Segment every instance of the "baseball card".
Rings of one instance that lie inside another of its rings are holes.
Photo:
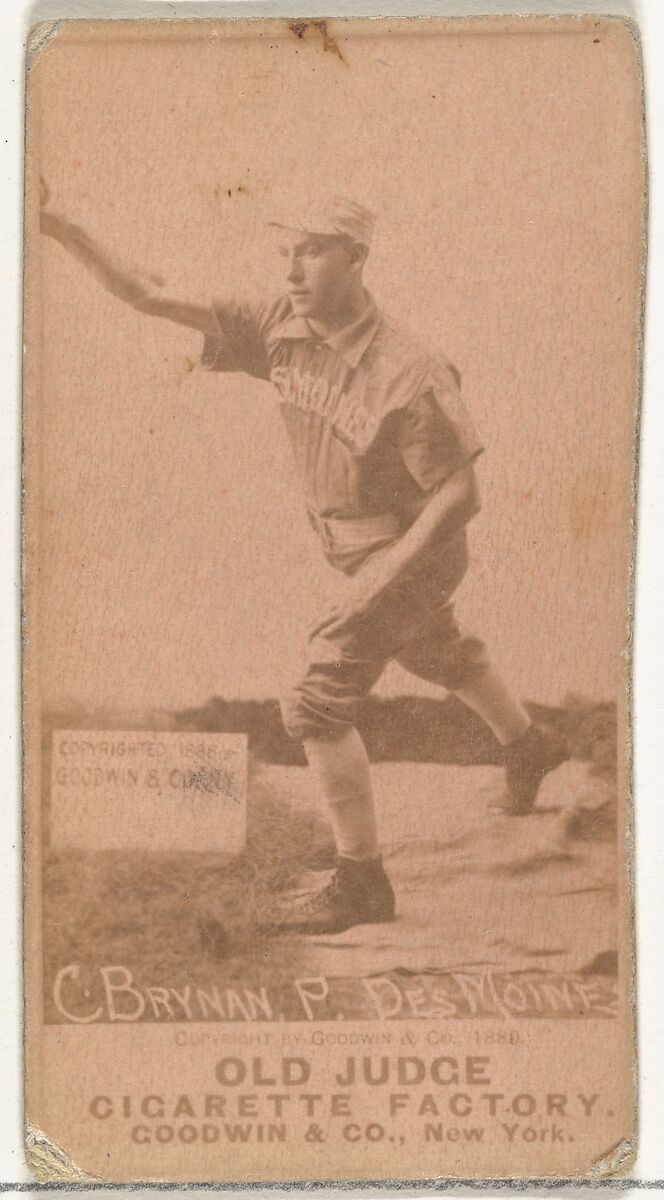
[[[645,147],[638,29],[616,17],[66,21],[36,27],[28,44],[24,421],[24,654],[26,1155],[42,1181],[273,1183],[605,1178],[628,1173],[636,1161],[630,663],[645,227]]]

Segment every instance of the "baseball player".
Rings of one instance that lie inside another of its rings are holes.
[[[395,915],[395,897],[380,856],[368,756],[356,726],[357,708],[392,659],[420,678],[448,689],[487,722],[504,748],[506,811],[516,816],[530,812],[543,777],[568,757],[563,743],[532,723],[526,711],[511,695],[479,639],[459,630],[451,600],[468,567],[467,526],[480,509],[474,464],[483,447],[460,397],[458,372],[442,357],[425,352],[382,312],[365,288],[363,274],[376,220],[366,206],[338,196],[272,222],[285,268],[283,294],[258,306],[229,295],[211,305],[172,298],[157,279],[126,270],[79,228],[51,209],[46,196],[41,227],[86,266],[107,290],[139,311],[192,327],[204,335],[203,365],[212,371],[243,372],[274,384],[304,493],[308,517],[329,563],[346,577],[345,590],[318,615],[309,632],[306,666],[281,703],[287,734],[301,741],[328,809],[339,858],[330,884],[290,909],[278,928],[311,934],[335,933],[361,923],[390,921]]]

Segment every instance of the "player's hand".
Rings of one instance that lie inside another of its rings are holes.
[[[360,575],[355,578],[342,596],[334,601],[318,616],[309,628],[309,640],[318,636],[332,637],[344,627],[353,621],[370,613],[380,599],[382,592],[375,579],[364,575]]]

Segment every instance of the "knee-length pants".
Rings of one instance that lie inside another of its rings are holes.
[[[465,531],[446,544],[409,578],[391,587],[369,613],[351,617],[329,637],[324,633],[310,640],[304,671],[280,703],[286,732],[294,739],[337,737],[355,723],[359,703],[370,691],[391,659],[416,676],[455,692],[476,680],[487,670],[487,651],[482,640],[462,632],[456,620],[451,597],[469,566]],[[338,566],[340,557],[329,553],[330,562]]]

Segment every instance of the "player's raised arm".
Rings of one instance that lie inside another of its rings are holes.
[[[164,281],[157,276],[130,268],[101,246],[80,227],[50,207],[48,187],[42,181],[41,231],[56,240],[93,275],[105,290],[141,312],[167,319],[212,335],[216,333],[216,323],[211,308],[203,304],[180,299],[168,294],[164,287]]]

